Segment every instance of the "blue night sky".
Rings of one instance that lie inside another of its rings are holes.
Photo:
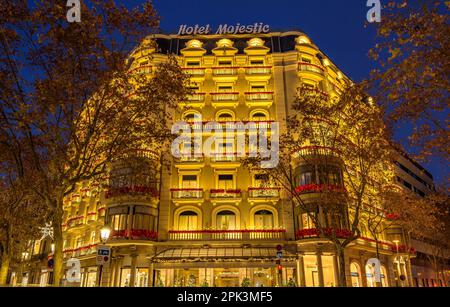
[[[366,0],[347,0],[343,1],[331,0],[230,0],[223,1],[207,0],[153,0],[154,4],[161,18],[161,27],[164,33],[177,33],[180,24],[196,25],[212,24],[213,28],[220,24],[252,24],[256,22],[262,22],[271,26],[271,30],[279,31],[290,30],[303,30],[321,50],[327,54],[339,68],[355,81],[365,79],[376,64],[367,57],[369,49],[375,44],[375,31],[371,26],[365,27],[367,10]],[[437,184],[447,179],[448,169],[436,162],[422,164],[434,174]],[[411,127],[404,125],[396,134],[397,141],[405,141]],[[139,0],[122,1],[131,7],[143,2]]]

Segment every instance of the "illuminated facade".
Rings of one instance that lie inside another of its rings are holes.
[[[173,159],[170,169],[153,167],[158,156],[149,151],[143,151],[132,155],[133,165],[140,165],[138,174],[131,172],[129,163],[118,162],[113,165],[107,188],[95,183],[85,183],[66,201],[64,231],[64,259],[79,258],[82,266],[81,283],[64,283],[74,286],[216,286],[337,286],[337,261],[332,244],[314,236],[314,228],[306,215],[296,208],[280,188],[268,185],[261,174],[251,173],[243,167],[239,159],[220,156]],[[215,121],[224,125],[228,122],[254,122],[261,125],[279,121],[282,129],[298,87],[303,83],[313,86],[328,99],[338,96],[349,79],[301,32],[231,35],[177,36],[156,35],[132,52],[129,72],[151,74],[159,63],[166,61],[169,53],[175,55],[186,73],[190,75],[193,94],[186,99],[175,119],[193,123]],[[400,229],[390,229],[384,236],[381,246],[382,282],[384,286],[412,286],[410,252],[395,246],[393,239],[405,244]],[[349,286],[376,286],[371,266],[366,266],[367,260],[376,256],[375,242],[367,237],[358,239],[346,251],[347,282]],[[113,258],[109,267],[104,267],[100,282],[95,252],[99,239],[99,230],[106,222],[114,230],[108,243],[113,249]],[[45,269],[32,274],[30,283],[38,283]],[[296,165],[299,178],[312,166]],[[277,248],[282,245],[281,267],[276,266]],[[341,173],[337,164],[334,174],[338,184],[342,184]],[[234,140],[224,140],[223,148],[234,147]],[[326,214],[322,208],[318,213],[326,220]],[[305,197],[314,197],[309,193],[305,190]],[[309,154],[306,149],[298,154]]]

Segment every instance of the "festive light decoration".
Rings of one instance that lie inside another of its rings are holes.
[[[324,228],[322,230],[325,235],[330,236],[334,235],[339,238],[344,238],[342,239],[348,238],[352,236],[352,232],[350,230],[344,229]],[[314,228],[310,229],[306,229],[298,230],[296,234],[297,239],[302,239],[312,237],[319,237],[321,233],[322,232],[318,229]]]
[[[295,192],[299,194],[307,193],[324,192],[342,192],[340,193],[346,192],[345,188],[340,186],[332,185],[328,185],[322,184],[324,185],[314,184],[310,184],[306,185],[300,186],[295,189]]]

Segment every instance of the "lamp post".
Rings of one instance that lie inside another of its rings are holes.
[[[111,229],[109,226],[105,225],[100,231],[100,237],[103,244],[104,246],[110,237]],[[100,264],[99,269],[98,283],[98,287],[101,287],[101,283],[103,267],[103,264]]]

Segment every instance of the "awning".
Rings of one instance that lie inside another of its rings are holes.
[[[191,261],[195,259],[199,260],[228,259],[257,260],[263,259],[277,260],[277,250],[274,248],[173,248],[161,252],[151,259],[154,261],[181,260],[183,259]],[[296,255],[286,250],[282,254],[283,260],[296,259]]]

